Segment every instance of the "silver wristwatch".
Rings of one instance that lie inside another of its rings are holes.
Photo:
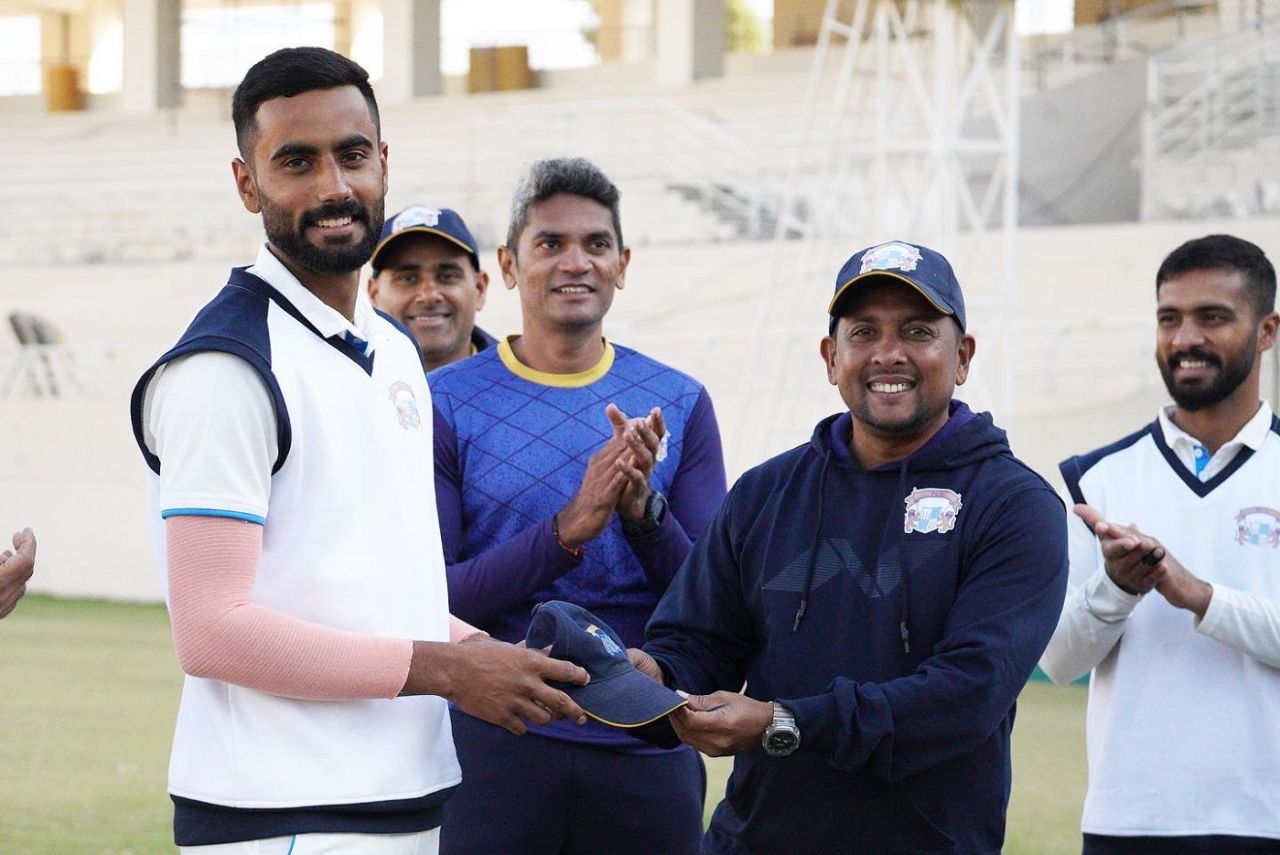
[[[796,751],[800,743],[800,733],[793,714],[778,702],[773,701],[773,720],[765,730],[762,737],[762,745],[766,753],[771,756],[788,756]]]

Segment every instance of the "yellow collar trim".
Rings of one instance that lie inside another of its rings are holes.
[[[497,352],[504,365],[515,375],[530,382],[551,387],[573,388],[586,386],[604,377],[610,370],[615,358],[614,347],[605,339],[603,356],[595,365],[583,371],[569,374],[558,374],[538,371],[522,363],[515,355],[511,343],[518,336],[512,335],[505,338],[498,343]]]

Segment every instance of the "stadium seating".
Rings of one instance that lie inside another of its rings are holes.
[[[626,87],[590,83],[589,73],[556,73],[552,89],[384,104],[383,129],[391,151],[390,211],[416,201],[451,206],[464,211],[481,244],[486,267],[497,274],[493,248],[504,239],[509,195],[523,164],[539,156],[580,153],[596,160],[622,186],[625,236],[635,250],[627,286],[607,324],[609,335],[695,374],[710,387],[723,426],[731,474],[808,435],[814,417],[840,406],[821,374],[817,352],[832,277],[857,240],[772,242],[770,213],[796,148],[796,111],[809,77],[807,50],[764,57],[731,57],[726,77],[672,92],[634,79]],[[77,381],[57,398],[33,396],[31,383],[10,383],[0,451],[0,519],[27,520],[42,533],[42,565],[37,587],[61,593],[148,599],[158,595],[145,535],[141,468],[128,431],[125,402],[133,381],[224,279],[228,265],[248,262],[261,239],[260,221],[242,211],[227,166],[235,152],[225,92],[202,92],[173,114],[134,117],[111,111],[48,115],[28,111],[6,115],[23,129],[0,140],[0,150],[16,168],[0,184],[0,201],[11,214],[0,225],[0,309],[38,313],[62,329]],[[1063,455],[1114,437],[1117,427],[1148,421],[1164,394],[1150,357],[1151,278],[1160,258],[1179,241],[1215,230],[1229,230],[1272,249],[1280,218],[1223,222],[1197,221],[1024,229],[1017,234],[1017,304],[1011,309],[978,301],[970,315],[979,343],[976,374],[963,396],[997,410],[1021,455],[1048,474]],[[496,279],[480,323],[496,335],[517,329],[519,306]],[[808,270],[797,290],[767,304],[760,300],[788,268]],[[761,364],[766,342],[798,341],[779,364]],[[0,352],[0,366],[14,365],[24,354],[16,339]],[[1275,164],[1279,151],[1262,147],[1251,156]],[[977,293],[990,283],[965,281]]]

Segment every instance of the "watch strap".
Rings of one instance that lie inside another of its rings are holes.
[[[665,496],[660,491],[652,491],[646,501],[644,516],[637,520],[622,520],[623,534],[628,537],[641,537],[651,533],[659,528],[663,521],[667,512],[668,503]]]
[[[800,745],[800,733],[794,714],[788,709],[778,702],[774,700],[772,720],[765,730],[761,740],[762,746],[769,756],[784,757],[793,754]]]

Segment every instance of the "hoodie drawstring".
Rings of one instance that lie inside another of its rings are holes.
[[[796,633],[806,614],[809,594],[811,589],[822,540],[822,530],[825,508],[825,483],[831,458],[829,450],[823,457],[823,464],[820,470],[818,488],[818,510],[814,544],[807,567],[798,607],[793,622],[792,632]],[[910,605],[909,578],[904,545],[905,535],[899,531],[897,535],[897,547],[899,556],[901,600],[900,633],[905,653],[910,653],[910,636],[909,627]],[[899,469],[899,495],[906,497],[906,482],[907,460],[904,459]]]
[[[906,561],[905,546],[906,533],[900,531],[896,533],[900,568],[900,598],[901,602],[900,633],[905,653],[910,653],[910,638],[909,627],[910,605],[910,593],[909,568]],[[899,469],[899,494],[905,500],[906,494],[906,483],[907,459],[904,458]]]
[[[815,572],[822,539],[822,530],[825,506],[824,502],[825,482],[831,458],[831,451],[825,451],[823,457],[823,464],[820,470],[818,486],[818,503],[817,522],[813,548],[807,568],[799,605],[794,618],[792,632],[796,632],[807,611],[807,602]]]

